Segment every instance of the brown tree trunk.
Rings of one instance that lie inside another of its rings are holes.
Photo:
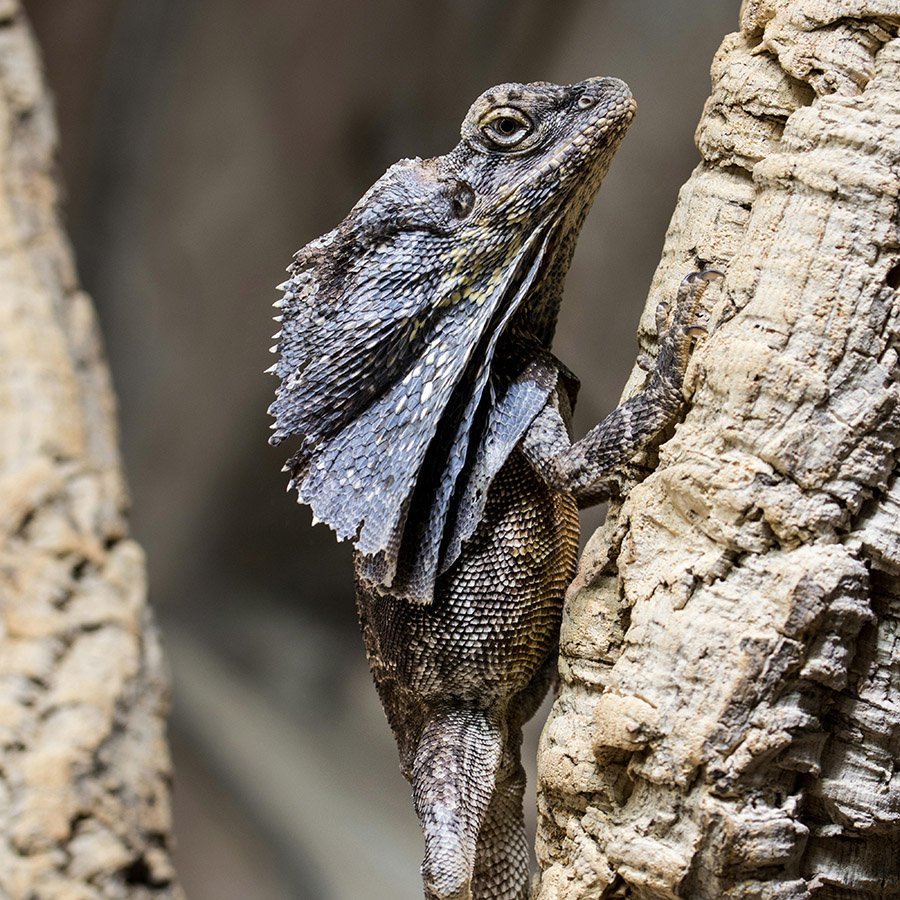
[[[169,760],[164,734],[167,697],[157,636],[146,605],[144,563],[140,547],[127,536],[125,492],[116,443],[114,402],[90,300],[79,289],[71,252],[59,220],[59,191],[54,172],[55,124],[34,43],[17,1],[1,0],[0,13],[0,617],[0,896],[20,900],[179,897],[170,861]]]
[[[561,691],[543,735],[539,761],[541,900],[597,898],[900,898],[900,492],[896,463],[900,422],[896,351],[900,277],[900,0],[744,0],[739,32],[726,37],[712,65],[712,89],[697,134],[702,161],[682,190],[644,316],[646,338],[656,306],[690,270],[711,266],[727,272],[708,338],[696,352],[689,375],[690,408],[676,433],[661,449],[658,469],[617,505],[589,545],[568,598],[562,636]]]

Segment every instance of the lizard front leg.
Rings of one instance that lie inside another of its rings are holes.
[[[664,429],[672,423],[683,406],[682,384],[696,334],[705,330],[698,322],[701,301],[709,282],[722,276],[715,269],[692,273],[683,280],[678,292],[672,324],[662,335],[656,362],[645,387],[611,412],[582,439],[572,443],[569,434],[570,409],[564,397],[557,393],[555,402],[548,403],[535,419],[522,441],[522,453],[543,480],[554,489],[574,496],[580,508],[600,501],[609,495],[609,476],[638,453],[652,445]]]

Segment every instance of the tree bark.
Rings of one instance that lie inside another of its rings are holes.
[[[33,41],[17,0],[0,0],[0,601],[0,896],[20,900],[179,897],[170,861],[169,758],[163,732],[168,696],[157,636],[146,605],[144,563],[140,547],[127,536],[125,491],[117,449],[113,396],[90,300],[78,287],[72,255],[58,216],[59,191],[54,175],[55,123]]]
[[[896,0],[744,0],[739,32],[726,36],[712,66],[712,90],[696,135],[703,160],[681,192],[642,322],[643,341],[649,344],[655,307],[690,270],[711,266],[727,272],[707,337],[695,353],[688,378],[689,411],[660,453],[658,469],[630,492],[590,541],[568,599],[561,639],[561,690],[542,738],[539,762],[540,900],[600,898],[900,898],[900,503],[896,461],[900,420],[896,351],[900,277],[900,2]]]

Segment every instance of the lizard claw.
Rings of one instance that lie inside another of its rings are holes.
[[[684,277],[677,292],[674,322],[689,329],[704,328],[702,322],[706,317],[705,313],[700,304],[708,286],[712,282],[724,278],[724,274],[720,270],[710,269],[705,269],[691,272]]]
[[[676,301],[676,315],[675,322],[697,312],[697,306],[709,282],[724,279],[724,273],[716,269],[708,268],[690,272],[681,281]],[[655,313],[655,323],[657,336],[661,336],[666,332],[670,310],[670,304],[668,300],[664,299],[658,303]],[[684,333],[694,335],[700,333],[708,333],[708,329],[703,324],[697,323],[684,323]],[[698,280],[704,283],[695,285]]]
[[[708,283],[712,281],[724,278],[724,273],[716,269],[709,268],[690,272],[683,280],[682,284],[690,283],[698,279],[702,279]]]
[[[675,300],[675,309],[671,325],[662,331],[655,369],[670,383],[680,385],[687,367],[689,357],[697,339],[709,333],[708,313],[700,304],[710,282],[725,277],[719,270],[705,269],[689,273],[681,282]]]

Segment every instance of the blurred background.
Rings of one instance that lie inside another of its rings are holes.
[[[614,406],[634,360],[636,326],[678,189],[698,160],[691,136],[708,90],[710,61],[724,34],[736,28],[739,0],[350,0],[334,3],[295,0],[25,0],[56,98],[61,135],[60,163],[67,191],[66,216],[84,284],[97,303],[120,405],[123,452],[132,492],[134,533],[148,553],[152,602],[161,624],[174,678],[173,749],[178,870],[191,900],[344,900],[419,897],[420,836],[389,732],[368,675],[354,612],[350,553],[287,494],[280,467],[289,450],[267,447],[267,408],[276,382],[266,375],[276,285],[294,250],[335,225],[370,184],[398,157],[439,155],[454,146],[467,106],[487,87],[503,81],[576,81],[595,74],[622,76],[638,98],[639,112],[586,225],[574,260],[555,350],[583,381],[575,430],[581,434]],[[525,762],[532,760],[542,712],[530,730]],[[599,521],[596,511],[583,524],[585,532]]]

